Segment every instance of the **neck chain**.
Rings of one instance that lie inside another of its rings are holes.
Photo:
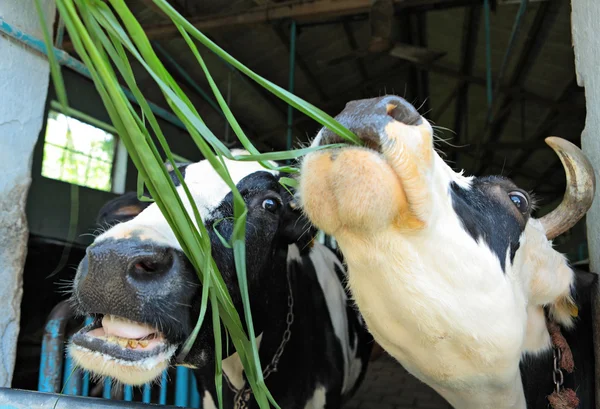
[[[283,335],[281,342],[268,366],[263,369],[263,378],[266,380],[269,375],[274,372],[277,372],[279,361],[284,351],[285,347],[291,336],[291,327],[294,321],[294,317],[293,310],[294,302],[291,281],[289,272],[287,273],[288,295],[287,301],[288,305],[288,311],[286,317],[286,329]],[[238,390],[229,380],[227,376],[223,372],[223,375],[230,390],[235,393],[234,402],[234,409],[247,409],[247,404],[252,394],[251,386],[247,386]]]

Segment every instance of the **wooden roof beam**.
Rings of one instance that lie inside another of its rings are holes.
[[[220,29],[231,29],[254,24],[262,24],[286,19],[307,20],[328,17],[346,16],[368,12],[371,6],[371,0],[320,0],[309,2],[302,0],[292,0],[279,3],[268,3],[244,11],[228,14],[222,13],[189,19],[190,23],[203,32]],[[456,0],[395,0],[396,8],[406,8],[426,6],[444,6],[457,4]],[[144,27],[145,31],[149,38],[159,37],[163,39],[168,36],[178,34],[177,28],[171,24],[158,24]],[[462,5],[465,2],[458,2]]]

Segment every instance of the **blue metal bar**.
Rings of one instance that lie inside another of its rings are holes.
[[[145,384],[143,387],[143,394],[142,399],[143,403],[151,403],[151,389],[150,384]]]
[[[103,396],[103,398],[107,399],[111,399],[112,379],[108,378],[107,377],[104,381]]]
[[[168,373],[166,369],[162,374],[161,381],[160,389],[159,402],[160,405],[164,405],[166,404],[168,380]]]
[[[90,383],[89,374],[87,371],[83,373],[82,390],[82,396],[89,396],[89,387]],[[93,318],[91,317],[86,317],[84,324],[85,326],[89,325],[93,322]]]
[[[188,402],[189,371],[186,367],[178,366],[176,370],[175,398],[175,406],[183,407],[187,407]]]
[[[12,38],[28,47],[45,55],[48,56],[48,50],[44,41],[29,35],[12,26],[0,17],[0,32]],[[90,72],[84,64],[64,51],[57,48],[53,47],[53,52],[60,64],[92,80]],[[182,129],[186,130],[185,126],[181,120],[175,115],[153,103],[148,101],[150,108],[157,116],[170,123]],[[121,85],[122,91],[131,102],[137,104],[137,101],[131,91]]]
[[[65,367],[63,375],[63,388],[62,393],[69,395],[79,395],[81,388],[81,382],[80,371],[76,369],[76,367],[74,364],[70,355],[66,353],[65,358]]]
[[[189,406],[192,408],[200,408],[200,394],[199,394],[197,386],[197,382],[194,374],[193,371],[189,371],[191,376],[189,378],[190,382],[189,386],[190,394],[190,399]]]
[[[289,68],[289,80],[288,91],[293,94],[294,91],[295,69],[296,44],[297,28],[295,20],[292,20],[290,28],[290,45]],[[288,104],[287,121],[287,141],[286,145],[288,150],[292,150],[292,139],[293,117],[293,107]]]
[[[44,329],[41,353],[41,361],[38,382],[38,390],[41,392],[52,392],[56,393],[60,392],[61,384],[61,375],[63,372],[64,348],[64,333],[68,320],[72,315],[72,311],[70,306],[67,301],[63,301],[55,306],[50,313]]]
[[[132,401],[133,397],[133,389],[131,385],[125,385],[124,388],[124,400],[127,401]]]

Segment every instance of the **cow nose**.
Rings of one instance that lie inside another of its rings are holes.
[[[143,290],[153,287],[169,280],[172,275],[177,273],[179,266],[183,261],[178,258],[175,249],[144,241],[132,240],[111,240],[95,244],[88,248],[85,263],[85,272],[82,276],[94,283],[121,282],[125,287],[135,291]]]
[[[393,95],[389,95],[381,97],[351,101],[347,103],[343,111],[334,118],[351,131],[355,133],[367,146],[374,147],[379,147],[381,143],[381,139],[385,134],[385,128],[390,122],[397,121],[409,125],[418,125],[422,124],[423,120],[417,109],[403,98]],[[333,132],[326,128],[323,128],[320,144],[326,144],[343,142],[340,137]]]

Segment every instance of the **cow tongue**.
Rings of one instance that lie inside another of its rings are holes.
[[[148,325],[139,323],[123,318],[110,315],[105,315],[102,320],[102,326],[106,336],[113,336],[130,339],[138,339],[143,338],[158,332],[156,329]]]

